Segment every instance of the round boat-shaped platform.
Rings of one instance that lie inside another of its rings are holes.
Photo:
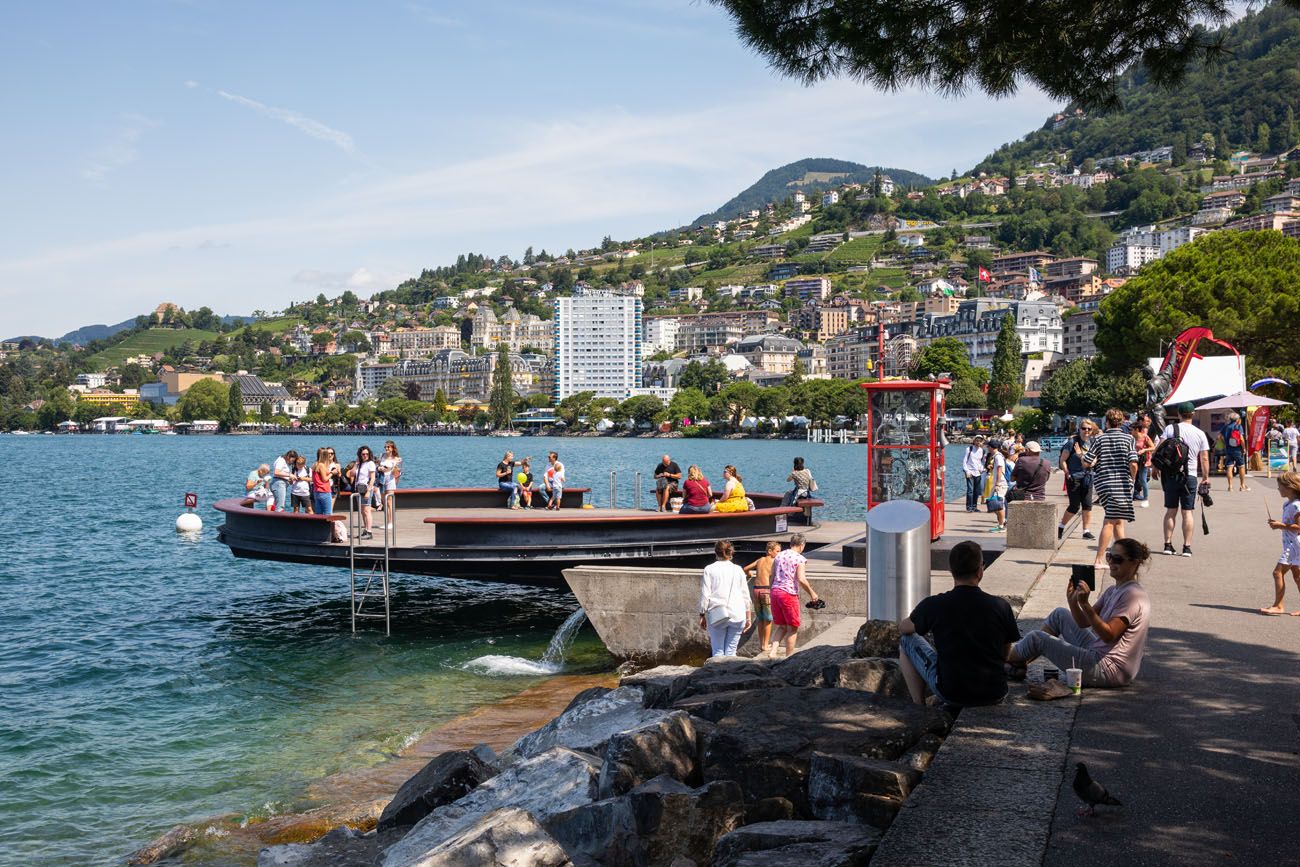
[[[756,509],[737,513],[680,514],[631,509],[583,508],[589,488],[566,489],[562,510],[545,511],[542,495],[534,495],[534,510],[511,510],[504,507],[505,495],[492,488],[401,489],[394,494],[393,527],[385,534],[382,514],[374,512],[374,539],[333,542],[333,523],[348,521],[349,498],[342,494],[335,503],[341,513],[324,516],[265,511],[246,498],[222,499],[214,507],[226,516],[218,537],[236,556],[342,567],[387,559],[389,571],[528,583],[561,584],[561,570],[578,565],[704,565],[713,559],[713,545],[722,538],[733,542],[741,555],[760,555],[770,539],[786,540],[790,533],[812,528],[812,510],[822,502],[807,499],[796,506],[780,506],[781,495],[750,493]]]

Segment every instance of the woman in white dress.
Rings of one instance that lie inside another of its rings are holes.
[[[704,569],[701,580],[701,592],[699,604],[701,627],[709,633],[712,655],[713,657],[736,656],[741,635],[749,626],[752,620],[752,603],[744,570],[732,561],[734,546],[729,541],[718,541],[715,546],[716,561]]]

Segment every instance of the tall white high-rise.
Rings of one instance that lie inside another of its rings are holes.
[[[556,298],[554,305],[554,397],[557,402],[577,392],[592,391],[598,396],[625,400],[642,384],[642,300],[634,296],[617,294],[608,291],[579,289],[570,297]]]

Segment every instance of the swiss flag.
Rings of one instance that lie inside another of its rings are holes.
[[[983,267],[978,268],[978,282],[991,282],[991,275],[989,271]]]

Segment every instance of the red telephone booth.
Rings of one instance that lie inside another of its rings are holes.
[[[937,541],[945,530],[944,494],[945,478],[944,438],[942,428],[945,411],[945,393],[952,385],[947,381],[922,381],[899,380],[862,383],[868,394],[867,433],[867,504],[868,510],[883,501],[910,499],[926,504],[931,511],[931,536]]]

